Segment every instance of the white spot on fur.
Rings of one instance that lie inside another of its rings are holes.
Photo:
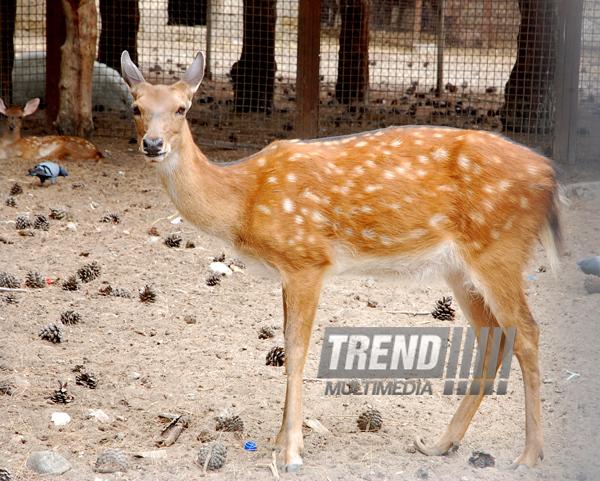
[[[303,224],[304,220],[301,215],[296,215],[295,218],[295,222],[298,224]]]
[[[512,184],[510,181],[506,180],[501,180],[498,184],[497,186],[498,190],[502,191],[506,191]]]
[[[286,177],[287,181],[294,183],[297,179],[295,174],[291,173],[289,174],[287,174]]]
[[[266,161],[265,157],[260,157],[257,161],[257,165],[260,167],[264,166],[266,162]]]
[[[483,224],[485,222],[484,218],[482,214],[478,212],[473,212],[469,214],[469,217],[475,222],[479,224]]]
[[[429,220],[429,225],[433,227],[438,227],[439,225],[448,221],[448,217],[446,215],[437,213],[439,214],[437,214],[433,215]]]
[[[256,208],[261,212],[267,215],[271,215],[271,211],[267,206],[263,205],[257,205]]]
[[[421,163],[425,164],[429,162],[429,158],[427,156],[421,155],[417,155],[417,161]]]
[[[500,235],[497,231],[493,230],[492,229],[491,234],[492,238],[497,239],[501,236]]]
[[[294,208],[294,202],[290,199],[286,198],[283,202],[283,207],[284,211],[289,213],[293,212]]]
[[[363,205],[360,209],[361,211],[365,213],[368,213],[372,212],[372,208],[371,207],[367,205]]]
[[[274,176],[272,176],[267,179],[267,183],[271,183],[276,184],[277,182],[277,178]]]
[[[315,236],[311,234],[312,235],[309,235],[307,239],[309,243],[313,244],[317,241],[316,240]]]
[[[399,139],[396,140],[390,143],[390,146],[395,147],[396,147],[400,146],[403,142],[403,140]]]
[[[384,177],[387,179],[393,179],[395,178],[395,174],[391,171],[388,170],[384,171]]]
[[[365,167],[369,167],[372,168],[376,166],[376,165],[373,161],[369,160],[367,160],[366,162],[365,160],[365,164],[364,162]]]
[[[375,237],[375,232],[370,229],[364,229],[361,231],[361,235],[366,238],[369,239],[374,239]]]
[[[356,175],[360,175],[364,174],[364,168],[361,166],[355,166],[353,170]]]
[[[311,192],[309,188],[308,188],[304,191],[303,196],[315,202],[316,203],[320,203],[320,199],[321,200],[318,196]]]
[[[424,144],[424,141],[419,139],[420,140],[416,140],[414,141],[415,145],[416,145],[420,146]]]
[[[520,206],[524,209],[528,207],[529,203],[528,199],[525,197],[521,197],[520,202]]]
[[[312,214],[312,219],[314,222],[323,223],[326,221],[325,217],[320,213],[316,211],[315,210]]]
[[[470,168],[470,166],[471,162],[469,158],[462,154],[460,154],[457,159],[457,162],[460,167],[466,170]]]
[[[384,188],[383,187],[382,185],[367,185],[364,190],[368,193],[373,192]]]
[[[367,142],[365,141],[360,141],[362,142],[357,142],[355,145],[355,147],[362,147],[367,145]]]

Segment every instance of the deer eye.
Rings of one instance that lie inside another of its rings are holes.
[[[184,106],[180,106],[176,113],[179,115],[185,115],[186,111],[186,107]]]
[[[136,116],[141,114],[139,107],[135,106],[132,106],[132,114]]]

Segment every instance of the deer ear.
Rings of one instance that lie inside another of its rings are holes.
[[[0,99],[0,112],[6,115],[6,112],[7,108],[2,99]]]
[[[123,78],[133,92],[141,83],[146,83],[144,78],[140,71],[135,65],[132,61],[128,52],[124,50],[121,57],[121,64],[122,76]]]
[[[188,68],[181,81],[187,85],[190,89],[193,95],[196,92],[204,76],[205,65],[205,61],[204,56],[202,52],[198,52],[193,62]]]
[[[27,116],[32,114],[37,110],[40,103],[40,99],[39,98],[36,98],[29,100],[23,109],[23,116]]]

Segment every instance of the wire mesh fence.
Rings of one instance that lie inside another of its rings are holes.
[[[321,138],[396,125],[423,124],[497,131],[552,155],[556,87],[554,75],[557,59],[557,0],[321,0],[320,50],[317,134]],[[150,83],[172,83],[181,77],[197,51],[207,52],[207,73],[189,117],[197,142],[204,143],[263,146],[272,140],[297,137],[297,44],[305,40],[299,35],[298,0],[98,0],[97,60],[94,71],[93,112],[97,135],[133,136],[133,125],[128,107],[132,99],[118,72],[121,51],[127,49]],[[22,104],[34,96],[45,100],[46,18],[46,0],[17,0],[13,32],[9,14],[1,15],[0,82],[2,98]],[[582,111],[579,144],[583,156],[594,155],[585,145],[586,119],[597,115],[600,84],[598,77],[599,0],[585,0],[580,99]],[[8,35],[14,37],[14,54],[6,47]]]

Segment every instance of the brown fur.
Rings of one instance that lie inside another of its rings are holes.
[[[446,279],[473,327],[517,327],[514,351],[522,367],[526,401],[526,445],[511,467],[534,466],[543,453],[540,408],[538,353],[539,329],[528,308],[522,285],[522,270],[537,239],[542,239],[553,265],[560,242],[560,188],[555,168],[545,157],[493,133],[432,127],[395,127],[351,136],[310,141],[277,141],[258,153],[237,163],[218,165],[209,162],[194,143],[185,115],[202,77],[203,65],[200,54],[181,81],[172,86],[150,86],[124,53],[122,70],[135,99],[134,110],[140,148],[157,168],[162,181],[179,211],[201,229],[231,242],[239,252],[264,263],[279,274],[283,287],[284,325],[288,383],[283,422],[275,446],[282,451],[284,470],[295,470],[301,465],[302,429],[302,377],[313,323],[324,276],[350,267],[387,268],[401,273],[436,273]],[[462,439],[484,395],[465,396],[446,433],[430,446],[417,439],[416,446],[426,454],[445,454]]]

